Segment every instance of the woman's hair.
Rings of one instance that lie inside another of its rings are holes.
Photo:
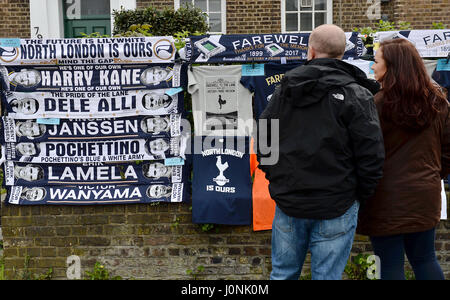
[[[386,65],[386,72],[381,81],[382,85],[383,99],[382,119],[393,122],[396,125],[408,130],[415,130],[419,131],[429,127],[432,121],[443,106],[447,105],[447,101],[443,93],[438,86],[433,84],[427,72],[424,64],[419,54],[414,45],[405,39],[395,39],[381,43],[380,48],[384,60]]]

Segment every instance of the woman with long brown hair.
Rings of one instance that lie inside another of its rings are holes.
[[[441,179],[449,174],[450,166],[450,125],[449,104],[439,87],[433,84],[427,73],[423,62],[414,45],[404,39],[396,39],[381,43],[380,48],[376,53],[373,68],[375,77],[382,87],[375,100],[383,132],[386,155],[382,178],[378,185],[374,196],[365,203],[360,211],[357,233],[369,235],[375,253],[381,260],[381,279],[405,279],[404,270],[404,258],[405,252],[414,271],[416,279],[445,279],[435,254],[435,229],[440,220],[441,200]]]

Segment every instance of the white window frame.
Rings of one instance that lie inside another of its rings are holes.
[[[282,33],[308,33],[312,31],[287,31],[286,28],[286,0],[281,0],[281,27]],[[333,22],[333,1],[331,0],[327,0],[327,6],[326,15],[327,13],[326,20],[326,24],[332,24]],[[313,9],[311,12],[313,15],[313,29],[315,28],[314,23],[314,6],[313,4]],[[298,0],[300,5],[301,0]],[[296,13],[298,14],[301,12],[299,11]],[[299,24],[300,26],[300,21]]]
[[[227,29],[226,22],[226,0],[221,0],[221,18],[222,30],[219,32],[208,32],[211,34],[226,34],[226,27]],[[174,9],[177,10],[180,8],[180,0],[174,0]],[[209,7],[209,1],[207,1],[207,12],[204,12],[208,14],[209,10],[208,5]],[[208,18],[208,25],[209,23],[209,16]],[[192,5],[194,0],[191,0],[192,3]]]

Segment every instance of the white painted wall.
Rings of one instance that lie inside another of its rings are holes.
[[[136,0],[110,0],[110,4],[111,20],[111,34],[112,34],[114,26],[113,21],[114,23],[113,15],[112,17],[113,10],[120,10],[121,6],[122,6],[127,10],[132,10],[136,9]]]
[[[62,1],[56,0],[30,0],[30,25],[31,38],[60,38],[64,36],[63,16],[62,5]]]
[[[62,1],[60,0],[30,0],[30,33],[31,38],[42,38],[46,39],[51,38],[64,38],[64,27]],[[136,0],[110,0],[111,24],[111,31],[112,33],[113,23],[112,13],[114,9],[118,11],[122,5],[126,9],[136,9]]]

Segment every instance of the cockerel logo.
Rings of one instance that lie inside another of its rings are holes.
[[[219,171],[219,175],[212,180],[217,183],[219,186],[223,186],[229,182],[230,180],[225,177],[223,173],[229,167],[228,162],[222,163],[222,157],[220,156],[215,157],[217,158],[216,165]]]

